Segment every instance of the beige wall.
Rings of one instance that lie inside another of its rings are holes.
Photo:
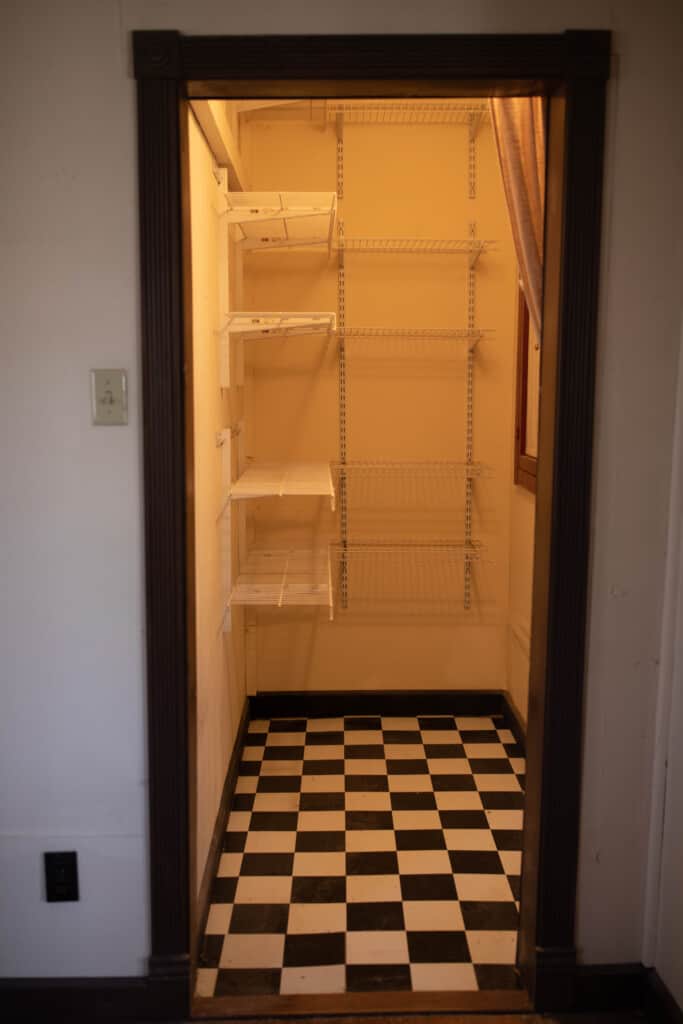
[[[412,572],[395,562],[349,567],[349,610],[341,611],[337,590],[335,621],[329,624],[326,610],[257,610],[255,656],[248,669],[248,689],[505,688],[508,662],[508,598],[514,326],[516,279],[514,255],[490,125],[482,127],[477,144],[477,198],[468,199],[466,126],[374,126],[346,124],[345,133],[343,218],[347,236],[464,238],[475,220],[479,237],[497,240],[496,250],[480,258],[476,281],[476,325],[496,332],[479,343],[475,359],[474,458],[488,466],[488,476],[474,483],[474,535],[487,546],[482,563],[475,565],[472,609],[463,609],[463,565],[433,561],[423,576],[432,601],[409,599],[417,586]],[[348,341],[348,460],[465,460],[466,347],[463,343],[402,341]],[[247,454],[263,459],[338,459],[338,346],[324,338],[289,338],[246,343]],[[466,327],[467,259],[461,256],[346,255],[346,326]],[[273,115],[261,110],[241,132],[250,182],[254,189],[336,189],[336,137],[332,124],[292,122],[282,109]],[[361,486],[349,483],[349,535],[351,540],[463,538],[465,481],[443,488],[427,481],[418,483],[425,498],[416,506],[404,488],[375,485],[376,515],[354,503]],[[337,259],[322,252],[252,253],[245,261],[245,307],[249,309],[337,310]],[[286,542],[306,546],[338,538],[338,522],[324,500],[273,499],[251,504],[252,533],[264,547]]]
[[[216,446],[216,435],[231,422],[231,394],[219,388],[219,339],[216,332],[228,307],[228,260],[225,225],[219,214],[225,205],[224,190],[215,182],[213,156],[192,113],[188,114],[190,170],[192,261],[192,363],[194,419],[194,519],[196,640],[197,774],[196,811],[196,888],[201,882],[228,766],[245,699],[242,621],[238,610],[232,632],[223,632],[224,600],[223,564],[219,516],[223,504],[222,449]],[[232,259],[230,265],[233,279],[237,272]]]

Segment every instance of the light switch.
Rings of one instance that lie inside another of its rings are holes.
[[[94,425],[124,425],[128,423],[127,406],[127,378],[126,371],[121,369],[96,369],[91,371],[91,393],[92,421]]]

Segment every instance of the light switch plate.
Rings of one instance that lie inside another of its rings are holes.
[[[91,373],[91,397],[92,421],[94,425],[126,425],[128,421],[127,392],[127,378],[126,371],[121,369],[93,369]]]

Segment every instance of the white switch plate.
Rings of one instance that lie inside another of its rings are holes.
[[[121,369],[96,369],[91,371],[91,397],[92,421],[94,425],[126,425],[128,421],[127,394],[127,378],[126,371]]]

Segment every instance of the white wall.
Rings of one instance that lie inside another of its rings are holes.
[[[146,794],[139,400],[139,354],[134,96],[127,33],[131,28],[176,28],[191,32],[536,31],[612,27],[619,75],[611,90],[598,394],[597,449],[578,937],[584,960],[639,960],[641,955],[646,822],[662,594],[680,294],[675,262],[680,235],[680,74],[675,57],[681,41],[678,4],[576,0],[561,3],[452,0],[330,2],[261,0],[227,6],[223,1],[18,0],[3,4],[0,48],[3,212],[0,227],[3,413],[3,711],[0,727],[0,970],[7,975],[142,973],[148,947]],[[87,370],[94,365],[129,368],[132,406],[128,428],[92,428],[89,423]],[[40,850],[78,848],[84,897],[79,904],[48,905],[41,901]]]

